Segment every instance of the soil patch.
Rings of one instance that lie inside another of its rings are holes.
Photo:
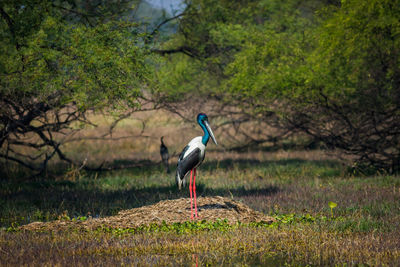
[[[191,215],[190,202],[190,198],[181,198],[179,199],[161,201],[155,204],[133,209],[120,211],[117,215],[103,218],[90,218],[84,221],[60,220],[49,222],[34,222],[27,225],[21,226],[21,229],[37,231],[40,230],[65,230],[71,228],[76,228],[95,229],[99,227],[126,228],[131,228],[154,223],[160,224],[164,221],[168,223],[182,222],[189,221]],[[215,221],[218,219],[227,219],[229,223],[235,223],[238,221],[245,223],[262,221],[267,222],[274,222],[273,218],[256,211],[241,203],[228,198],[218,196],[214,197],[201,197],[197,199],[198,212],[199,218],[197,220]]]

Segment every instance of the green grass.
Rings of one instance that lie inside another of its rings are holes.
[[[70,260],[77,265],[89,264],[191,265],[197,261],[199,265],[291,265],[361,265],[396,265],[400,258],[400,176],[352,176],[340,163],[330,160],[309,160],[297,158],[277,159],[263,157],[256,159],[229,159],[215,160],[210,156],[199,169],[197,183],[198,196],[227,196],[243,202],[254,209],[275,217],[278,221],[272,225],[254,224],[237,224],[233,226],[222,221],[217,224],[209,222],[188,223],[156,226],[144,226],[136,229],[112,229],[106,228],[89,231],[74,230],[63,232],[29,232],[13,231],[20,225],[35,221],[47,221],[59,218],[74,220],[85,220],[88,216],[99,217],[112,215],[121,210],[155,203],[161,200],[188,197],[188,191],[179,192],[175,187],[173,174],[166,175],[160,165],[100,173],[88,173],[82,172],[58,177],[51,181],[36,181],[2,180],[0,190],[0,223],[3,229],[0,233],[0,253],[7,262],[17,265],[47,263],[47,265],[65,264]],[[330,201],[338,204],[332,209],[327,205]]]

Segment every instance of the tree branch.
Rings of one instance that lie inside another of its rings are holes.
[[[155,53],[157,53],[164,56],[165,55],[178,53],[182,53],[187,55],[190,57],[194,58],[198,57],[196,52],[191,48],[186,46],[182,46],[175,49],[152,49],[151,51]]]
[[[166,19],[158,25],[157,26],[150,34],[150,36],[152,36],[156,34],[162,26],[169,22],[185,15],[187,14],[184,12],[182,13],[177,15],[173,17]]]

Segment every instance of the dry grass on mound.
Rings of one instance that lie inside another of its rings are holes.
[[[191,212],[189,198],[181,198],[179,199],[161,201],[155,204],[133,209],[120,211],[117,215],[104,218],[91,218],[84,221],[62,220],[58,220],[50,222],[35,222],[22,226],[21,229],[26,230],[38,231],[43,230],[63,230],[71,228],[76,228],[95,229],[99,227],[124,228],[130,228],[155,223],[159,224],[163,222],[169,223],[184,222],[190,220]],[[224,197],[217,196],[215,197],[201,197],[197,199],[199,220],[215,221],[218,219],[227,219],[230,223],[234,223],[238,221],[245,223],[262,221],[267,222],[273,222],[273,218],[256,211],[241,203]]]

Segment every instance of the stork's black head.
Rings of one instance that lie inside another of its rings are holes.
[[[208,119],[207,115],[203,113],[199,113],[197,116],[197,121],[200,125],[201,124],[203,123],[201,122],[208,121]]]

